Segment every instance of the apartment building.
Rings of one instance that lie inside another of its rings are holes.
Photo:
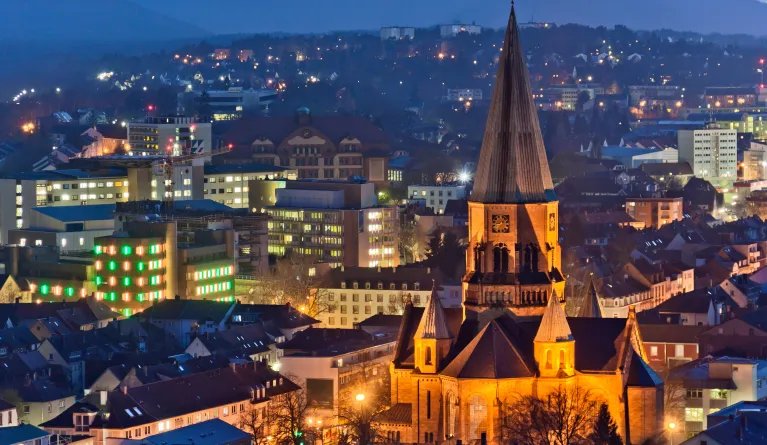
[[[204,167],[205,178],[204,179],[203,194],[205,198],[224,204],[233,208],[249,209],[249,181],[260,180],[295,180],[297,176],[297,170],[263,164],[209,164]],[[254,208],[254,212],[264,210]]]
[[[393,26],[391,27],[382,27],[380,30],[380,37],[382,41],[391,40],[403,40],[407,39],[411,40],[414,39],[415,33],[415,27],[403,27]]]
[[[710,123],[704,129],[686,130],[678,130],[679,162],[687,162],[692,166],[694,175],[710,182],[715,186],[726,188],[730,186],[737,178],[738,163],[737,158],[737,130],[719,128],[717,123]]]
[[[384,267],[395,267],[400,263],[397,239],[399,209],[395,206],[378,206],[373,183],[361,181],[250,181],[250,205],[254,208],[265,208],[269,218],[269,253],[279,256],[298,255],[309,257],[337,266]]]
[[[349,328],[375,314],[401,315],[408,300],[415,306],[424,307],[430,294],[438,290],[443,279],[437,269],[409,267],[341,267],[328,271],[322,282],[324,287],[313,290],[313,297],[321,300],[329,308],[315,317],[325,326],[331,328]],[[461,307],[460,293],[455,296],[448,290],[443,290],[441,297],[444,307]]]
[[[147,116],[138,121],[127,123],[128,137],[128,152],[137,155],[163,155],[169,152],[178,155],[185,153],[209,153],[213,150],[212,123],[199,121],[196,117],[174,115],[170,116]]]
[[[440,215],[444,214],[447,204],[449,200],[461,200],[466,198],[465,185],[450,184],[448,185],[412,185],[408,186],[408,200],[419,202],[423,202],[425,207],[432,210],[435,214]]]
[[[62,254],[79,251],[93,251],[95,238],[112,234],[114,230],[114,218],[115,204],[95,204],[97,205],[77,206],[35,207],[28,212],[28,221],[25,228],[8,230],[7,243],[23,246],[49,246],[58,247]]]
[[[208,108],[214,121],[228,121],[242,118],[245,111],[267,111],[279,93],[274,89],[247,89],[240,87],[232,87],[225,90],[210,90],[179,93],[179,110],[189,112],[192,108],[186,108],[205,104]]]
[[[96,445],[105,445],[115,439],[140,439],[157,434],[175,430],[212,419],[218,419],[237,427],[243,413],[259,412],[272,406],[271,400],[298,389],[294,383],[260,362],[240,365],[234,363],[227,367],[130,388],[125,386],[120,389],[106,393],[94,394],[95,400],[85,400],[78,402],[55,418],[39,426],[52,434],[92,436]]]
[[[651,227],[656,229],[675,221],[682,221],[684,216],[683,205],[683,200],[680,196],[679,198],[631,198],[627,199],[625,208],[628,215],[638,221],[645,223],[645,227]]]
[[[454,37],[461,33],[466,33],[472,35],[477,35],[482,32],[482,28],[480,25],[472,24],[463,24],[455,23],[453,24],[440,25],[440,36],[443,38],[447,38]]]

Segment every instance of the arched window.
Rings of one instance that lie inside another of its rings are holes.
[[[453,392],[448,392],[446,396],[446,405],[445,409],[446,419],[446,435],[449,437],[455,437],[455,430],[457,414],[457,409],[458,409],[455,396]]]
[[[550,350],[546,350],[545,367],[545,368],[550,369],[552,368],[553,356],[552,351]]]
[[[566,354],[564,349],[562,349],[560,350],[559,359],[559,368],[561,369],[565,369],[566,367]]]
[[[431,347],[426,346],[428,347],[425,348],[425,352],[424,361],[425,365],[431,365],[432,363],[432,352]]]
[[[486,402],[481,396],[475,395],[470,399],[469,414],[469,440],[475,441],[479,441],[483,433],[487,431],[487,422],[488,408]]]

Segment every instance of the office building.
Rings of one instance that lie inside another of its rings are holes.
[[[382,27],[380,30],[380,36],[381,40],[395,40],[414,39],[415,33],[415,27],[398,27],[394,26],[392,27]]]
[[[280,257],[288,255],[301,255],[337,266],[384,267],[396,267],[399,263],[399,254],[397,238],[398,228],[398,208],[394,206],[378,206],[373,184],[365,181],[251,181],[249,190],[251,206],[258,209],[265,208],[269,218],[269,253]]]
[[[715,186],[725,188],[732,184],[737,178],[738,163],[737,158],[737,130],[723,129],[714,123],[710,123],[704,129],[688,130],[678,130],[679,162],[688,162],[692,167],[695,176],[710,182]]]
[[[425,208],[431,209],[435,214],[440,215],[444,214],[447,204],[449,200],[461,200],[466,198],[465,185],[451,184],[453,185],[412,185],[408,186],[408,191],[407,195],[409,201],[422,202]]]
[[[193,108],[207,107],[213,120],[222,121],[240,119],[244,112],[264,112],[268,110],[269,106],[277,97],[277,91],[269,89],[263,90],[245,89],[241,87],[233,87],[226,90],[209,90],[179,93],[179,110],[191,113]],[[188,111],[186,107],[192,107]]]
[[[298,171],[266,164],[209,164],[204,167],[205,177],[203,187],[203,194],[205,199],[209,199],[233,208],[249,208],[249,182],[257,180],[295,180]],[[252,211],[263,211],[262,209]]]
[[[99,204],[101,205],[44,207],[35,207],[30,210],[27,227],[20,229],[10,229],[8,236],[8,244],[16,244],[22,246],[41,246],[58,247],[61,253],[80,251],[92,251],[94,247],[94,241],[97,237],[109,235],[114,232],[114,204]]]
[[[127,123],[128,135],[128,152],[137,155],[164,155],[169,152],[178,155],[189,153],[197,154],[204,153],[209,153],[214,150],[212,132],[212,124],[208,122],[201,122],[196,117],[177,116],[148,116],[138,121]]]
[[[472,24],[461,24],[455,23],[453,24],[440,25],[440,36],[443,38],[449,38],[454,37],[462,33],[465,33],[471,35],[477,35],[482,32],[482,28],[480,25]]]
[[[544,91],[543,95],[549,98],[550,103],[552,100],[556,109],[563,110],[576,110],[579,99],[583,92],[588,94],[588,101],[592,106],[596,96],[604,94],[604,88],[599,85],[587,84],[578,84],[576,85],[566,85],[558,87],[554,87],[548,88]],[[588,103],[584,103],[583,106],[588,109]]]
[[[679,198],[631,198],[626,200],[626,211],[628,215],[637,221],[644,223],[646,228],[659,228],[666,224],[676,221],[680,221],[684,218],[683,205],[683,200],[680,196]]]

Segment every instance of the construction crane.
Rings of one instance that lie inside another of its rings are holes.
[[[173,209],[175,198],[174,166],[183,163],[196,159],[228,153],[233,148],[232,144],[226,145],[219,149],[208,152],[201,152],[193,153],[191,147],[191,139],[182,145],[169,139],[169,143],[166,147],[165,156],[152,164],[154,171],[162,171],[163,182],[164,186],[163,200],[163,208],[167,210]]]

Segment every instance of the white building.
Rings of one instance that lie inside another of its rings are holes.
[[[454,37],[463,32],[474,35],[480,34],[482,30],[481,26],[473,24],[458,24],[454,24],[440,25],[440,36],[443,38],[447,38]]]
[[[737,130],[717,128],[716,124],[709,124],[705,129],[687,130],[678,130],[679,162],[688,162],[693,168],[694,175],[710,182],[715,186],[721,186],[726,187],[737,179]]]
[[[677,163],[679,160],[679,150],[672,148],[659,149],[655,148],[623,147],[619,146],[608,146],[601,149],[602,158],[619,161],[628,168],[637,168],[646,163]]]
[[[465,186],[461,185],[412,185],[408,187],[408,200],[423,200],[426,208],[432,209],[436,215],[444,214],[445,209],[449,200],[460,200],[466,198],[466,193]]]
[[[226,90],[209,90],[205,91],[208,97],[207,102],[212,114],[212,118],[217,121],[239,119],[246,110],[264,111],[268,110],[269,105],[277,98],[277,91],[269,89],[261,90],[249,89],[245,89],[241,87],[233,87]],[[197,91],[190,93],[194,95],[194,101],[198,101],[202,100],[203,91]],[[183,98],[186,93],[180,93],[180,102],[183,103]]]
[[[212,124],[208,122],[198,122],[196,118],[185,116],[163,116],[159,117],[147,116],[143,120],[127,123],[128,135],[128,151],[135,154],[148,155],[165,154],[168,150],[178,155],[186,152],[195,153],[209,153],[213,150],[212,143]]]
[[[445,95],[444,100],[447,101],[454,102],[473,101],[478,101],[483,99],[483,91],[480,89],[447,89],[446,97]]]
[[[381,40],[389,40],[393,39],[397,40],[410,39],[410,40],[414,39],[415,31],[415,27],[381,27],[380,34]]]

